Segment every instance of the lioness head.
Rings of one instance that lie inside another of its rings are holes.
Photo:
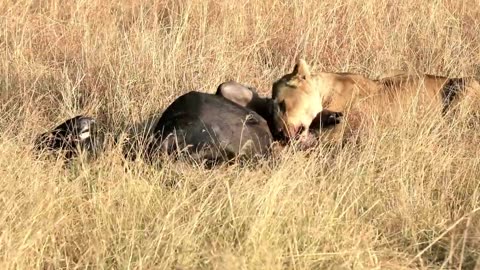
[[[304,137],[308,134],[309,127],[313,119],[323,110],[321,97],[310,72],[309,66],[301,58],[297,63],[291,73],[285,75],[274,83],[272,89],[273,109],[274,121],[276,128],[290,138],[299,136]]]

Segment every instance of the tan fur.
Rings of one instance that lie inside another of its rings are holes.
[[[316,114],[324,109],[344,113],[344,119],[341,124],[328,131],[331,140],[342,140],[346,132],[351,134],[356,132],[363,122],[372,120],[376,117],[382,120],[387,115],[398,117],[410,112],[425,113],[429,111],[444,113],[456,106],[460,100],[468,100],[471,107],[479,104],[480,83],[472,78],[449,78],[425,74],[421,75],[411,74],[398,70],[388,71],[375,81],[361,75],[355,74],[322,72],[313,75],[304,60],[300,60],[292,73],[286,75],[273,84],[272,95],[275,104],[285,104],[283,110],[274,110],[274,119],[290,137],[296,136],[300,126],[308,127]],[[308,128],[301,135],[302,139],[307,136]]]
[[[409,104],[415,101],[414,105],[418,106],[417,109],[423,109],[436,110],[445,113],[450,110],[455,109],[459,102],[464,101],[466,97],[475,98],[480,90],[480,85],[476,79],[467,77],[463,78],[451,78],[427,74],[413,74],[403,73],[394,76],[384,77],[377,81],[385,94],[390,98],[389,101],[403,102]]]
[[[272,97],[275,103],[280,105],[280,110],[274,110],[275,117],[275,121],[279,123],[285,132],[291,137],[296,136],[300,127],[308,127],[316,115],[321,112],[324,108],[332,111],[341,112],[347,112],[350,108],[369,96],[377,93],[378,89],[377,84],[373,81],[359,74],[336,73],[320,72],[322,73],[311,74],[309,67],[304,60],[299,60],[292,73],[286,75],[273,84]],[[308,137],[308,128],[304,128],[301,138]],[[341,129],[341,127],[335,127],[335,129]],[[286,106],[281,106],[282,102]]]
[[[408,72],[404,71],[405,70],[396,69],[392,69],[390,70],[384,71],[378,78],[377,80],[380,80],[385,78],[392,77],[403,76],[408,75]]]
[[[405,74],[390,77],[386,77],[379,80],[377,82],[382,89],[382,95],[386,98],[382,101],[387,104],[393,109],[401,110],[400,113],[406,113],[406,110],[414,108],[423,111],[432,109],[440,111],[442,108],[442,100],[441,91],[448,78],[425,75]]]

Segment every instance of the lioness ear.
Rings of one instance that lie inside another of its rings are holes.
[[[292,74],[297,75],[308,77],[310,76],[310,69],[308,65],[304,59],[299,59],[295,66],[293,71]]]

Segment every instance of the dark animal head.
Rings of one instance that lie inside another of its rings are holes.
[[[67,120],[50,131],[42,134],[35,139],[35,150],[41,152],[47,151],[50,152],[63,152],[65,158],[69,159],[78,155],[80,151],[86,151],[92,154],[96,152],[98,146],[95,119],[85,116],[80,115]]]
[[[272,98],[264,98],[260,97],[258,93],[254,87],[244,85],[234,81],[228,81],[219,85],[215,94],[221,96],[243,107],[245,107],[255,112],[266,120],[273,137],[276,140],[282,140],[284,139],[282,130],[278,127],[276,127],[273,119],[274,113],[273,115],[274,104]]]

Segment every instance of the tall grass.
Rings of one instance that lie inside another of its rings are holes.
[[[80,112],[97,117],[103,126],[114,132],[163,110],[175,97],[190,90],[213,92],[219,83],[232,79],[256,86],[263,95],[269,95],[272,81],[290,70],[298,56],[305,57],[315,70],[358,72],[374,78],[389,68],[453,76],[477,75],[480,61],[480,4],[477,0],[449,1],[380,0],[226,1],[197,0],[119,1],[9,0],[0,2],[0,228],[0,268],[5,269],[111,268],[180,269],[352,269],[474,268],[480,254],[480,146],[479,128],[465,116],[457,121],[446,121],[437,115],[417,114],[412,110],[388,121],[378,120],[358,144],[340,148],[320,146],[312,151],[300,153],[288,148],[276,159],[245,166],[235,165],[212,170],[179,161],[163,160],[156,166],[122,160],[117,148],[109,150],[94,163],[78,161],[66,167],[61,162],[34,159],[30,150],[34,136]]]

